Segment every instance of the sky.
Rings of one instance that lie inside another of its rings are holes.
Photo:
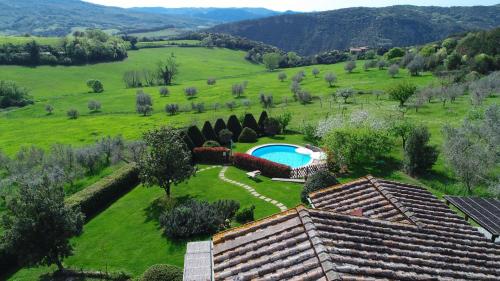
[[[400,5],[407,4],[423,6],[462,6],[485,5],[490,5],[499,4],[500,0],[478,0],[474,1],[460,0],[421,0],[417,1],[413,0],[351,0],[347,1],[331,0],[314,0],[310,2],[302,0],[83,0],[88,2],[110,6],[127,7],[263,7],[274,10],[281,11],[291,10],[296,11],[317,11],[330,10],[342,8],[363,6],[368,7],[380,7],[394,5]]]

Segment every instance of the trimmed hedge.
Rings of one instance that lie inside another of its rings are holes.
[[[277,163],[261,158],[256,157],[248,154],[242,153],[234,153],[233,158],[233,165],[241,169],[249,171],[260,170],[263,175],[269,177],[289,178],[291,173],[291,168],[292,167]]]
[[[193,157],[195,161],[199,163],[220,164],[224,164],[228,162],[230,151],[228,148],[222,147],[198,147],[193,150]],[[225,154],[227,156],[224,156],[224,152]]]
[[[261,135],[263,135],[264,134],[265,122],[268,118],[268,115],[266,111],[262,111],[261,115],[260,115],[258,123],[259,129],[257,132],[258,133]]]
[[[103,210],[108,206],[139,184],[139,178],[138,176],[139,172],[135,164],[128,164],[118,170],[109,176],[106,177],[66,199],[66,204],[72,207],[80,207],[81,211],[85,214],[87,220],[88,220]]]
[[[192,140],[191,139],[188,135],[183,129],[181,132],[180,130],[180,134],[183,140],[190,151],[191,151],[196,147]]]
[[[203,147],[221,147],[220,143],[216,141],[209,140],[207,141],[203,144]]]
[[[203,136],[201,132],[197,126],[193,125],[188,128],[187,133],[189,137],[197,148],[203,146],[204,142],[206,141],[204,136]]]
[[[210,122],[208,121],[206,121],[202,129],[202,133],[206,140],[209,141],[218,141],[218,138]]]
[[[256,132],[252,129],[247,127],[245,127],[241,133],[238,139],[239,142],[244,143],[253,143],[257,141],[258,140],[258,136]]]
[[[242,127],[240,122],[236,115],[231,115],[228,120],[227,125],[227,129],[228,129],[233,133],[233,137],[232,138],[234,142],[237,142],[240,135],[242,131]]]
[[[183,281],[183,272],[181,268],[172,265],[164,264],[157,264],[148,268],[143,274],[140,281]]]
[[[244,119],[242,125],[243,128],[247,127],[257,132],[259,131],[259,126],[256,120],[253,115],[254,114],[248,113],[244,116]]]
[[[225,121],[223,119],[219,118],[220,119],[217,119],[214,126],[214,130],[217,136],[219,136],[220,131],[224,130],[222,129],[227,129],[227,127]]]

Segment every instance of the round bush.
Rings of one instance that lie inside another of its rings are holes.
[[[216,141],[214,141],[208,140],[210,141],[206,141],[203,145],[203,147],[218,147],[222,146]]]
[[[242,131],[238,139],[239,142],[244,143],[251,143],[256,142],[258,137],[256,132],[250,128],[246,127],[242,130]]]
[[[181,268],[175,266],[164,264],[157,264],[148,268],[144,273],[140,281],[183,281],[183,272]]]
[[[221,144],[225,145],[230,144],[230,143],[232,139],[233,134],[230,130],[226,129],[222,129],[219,133],[219,139]]]
[[[309,193],[316,191],[335,185],[339,183],[337,179],[333,174],[326,170],[320,171],[310,176],[307,180],[304,186],[303,190],[301,194],[301,199],[303,203],[308,203],[307,198]]]

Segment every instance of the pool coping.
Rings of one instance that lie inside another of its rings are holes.
[[[274,146],[278,145],[285,146],[291,146],[293,147],[306,149],[312,151],[310,152],[315,152],[303,146],[299,145],[284,143],[269,143],[267,144],[259,145],[252,148],[245,152],[248,154],[253,156],[252,154],[255,150],[268,146]],[[293,170],[294,169],[302,168],[310,165],[314,163],[314,159],[311,157],[310,156],[310,161],[306,164],[302,166],[295,168],[293,168],[290,166]],[[289,165],[284,164],[269,160],[267,161],[269,161],[283,165],[289,166]],[[264,159],[265,158],[258,157],[258,158]],[[258,156],[255,156],[253,157],[257,157]]]

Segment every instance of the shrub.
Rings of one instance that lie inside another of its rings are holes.
[[[265,119],[266,121],[268,119],[268,115],[266,111],[262,111],[262,112],[259,118],[258,122],[259,130],[256,132],[262,135],[264,134],[264,127]]]
[[[429,145],[430,135],[427,127],[418,127],[413,129],[409,135],[408,139],[404,148],[404,168],[407,173],[412,176],[421,175],[431,169],[434,164],[437,160],[438,156],[438,152],[436,147]]]
[[[207,85],[215,85],[216,83],[216,79],[214,78],[208,78],[207,81]]]
[[[133,188],[138,185],[139,181],[137,167],[133,164],[128,164],[118,170],[112,174],[102,179],[90,186],[74,194],[65,200],[70,207],[80,208],[85,215],[87,220],[98,214],[101,211],[125,194]]]
[[[160,87],[159,92],[162,97],[165,97],[169,95],[170,93],[169,89],[166,87]]]
[[[239,120],[235,115],[231,115],[228,120],[227,125],[227,129],[231,131],[233,133],[233,137],[232,138],[234,142],[236,142],[242,131],[242,128]]]
[[[165,112],[169,114],[170,115],[175,115],[179,110],[179,105],[177,104],[167,104],[165,107]]]
[[[237,213],[235,218],[237,222],[243,224],[249,222],[254,221],[254,214],[255,206],[253,205],[249,208],[245,208],[240,211]]]
[[[237,167],[249,171],[260,170],[263,175],[269,177],[290,178],[291,168],[292,167],[270,161],[265,159],[242,153],[235,153],[233,156],[233,164]]]
[[[346,63],[344,67],[345,71],[349,72],[347,73],[352,73],[352,72],[356,67],[356,62],[352,60]]]
[[[202,133],[206,140],[208,140],[217,141],[218,139],[216,134],[210,122],[208,121],[206,121],[202,129]]]
[[[272,118],[267,118],[265,122],[264,123],[264,130],[266,135],[270,136],[274,136],[281,133],[282,128],[280,123],[278,119],[274,118],[270,117]]]
[[[91,89],[93,93],[100,93],[104,91],[103,85],[101,81],[93,79],[86,81],[87,86]]]
[[[259,127],[257,122],[253,115],[254,114],[248,113],[246,115],[245,113],[244,119],[242,125],[243,128],[247,127],[257,132],[259,131]]]
[[[196,87],[189,87],[184,89],[185,94],[188,99],[194,98],[198,93],[198,91]]]
[[[52,105],[48,104],[45,106],[45,110],[49,116],[50,115],[53,113],[54,109],[54,107]]]
[[[193,157],[195,161],[199,163],[222,164],[226,164],[230,153],[230,150],[227,148],[218,146],[220,147],[200,147],[194,148],[193,153]]]
[[[219,133],[219,138],[220,142],[222,145],[226,145],[230,144],[231,140],[232,140],[233,134],[230,130],[226,129],[222,129]]]
[[[332,173],[327,170],[323,170],[316,173],[310,176],[307,180],[304,186],[301,194],[301,198],[302,202],[307,204],[308,202],[307,198],[310,193],[335,185],[339,183],[336,177]]]
[[[77,119],[79,116],[79,112],[75,109],[71,109],[67,111],[67,115],[69,119]]]
[[[148,268],[143,274],[140,281],[183,281],[183,272],[181,268],[172,265],[164,264],[157,264]]]
[[[388,74],[393,78],[399,73],[399,66],[396,64],[394,64],[390,66],[388,70]]]
[[[217,137],[219,136],[220,131],[227,128],[226,125],[225,121],[221,118],[220,118],[216,120],[214,127],[214,131]]]
[[[167,236],[173,238],[186,238],[199,235],[210,235],[225,228],[228,219],[232,217],[239,207],[239,203],[227,201],[223,202],[219,201],[211,204],[204,201],[189,200],[181,205],[177,206],[169,212],[163,213],[160,218],[160,224],[164,227],[164,231]]]
[[[145,116],[151,113],[153,109],[153,104],[151,96],[145,93],[141,90],[138,90],[136,94],[136,111],[144,116]]]
[[[257,133],[253,130],[247,127],[245,127],[242,131],[238,139],[239,142],[246,143],[252,143],[256,142],[258,138]]]
[[[101,108],[101,103],[97,101],[93,100],[92,100],[88,102],[88,109],[93,112],[96,112],[100,110]]]
[[[216,141],[211,140],[207,140],[203,145],[203,147],[220,147],[221,145]]]
[[[393,100],[399,101],[399,107],[403,107],[406,102],[411,97],[416,93],[417,87],[413,84],[409,82],[403,82],[393,87],[388,90],[389,97]]]

